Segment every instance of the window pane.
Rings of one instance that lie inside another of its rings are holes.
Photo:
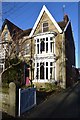
[[[48,62],[46,62],[46,66],[48,66]]]
[[[45,50],[45,45],[44,41],[41,41],[40,48],[41,54],[43,50],[44,52]]]
[[[48,23],[46,22],[44,23],[43,24],[43,32],[47,32],[48,30]]]
[[[44,63],[40,63],[40,79],[44,79]]]
[[[51,68],[50,69],[50,79],[54,79],[55,81],[55,68],[53,67]]]
[[[44,24],[43,22],[43,27],[49,26],[48,25],[48,23],[46,21]]]
[[[29,54],[30,50],[30,45],[29,44],[25,44],[24,55],[25,55]],[[16,46],[16,50],[19,51],[19,46]]]
[[[51,42],[53,39],[51,36],[50,38]]]
[[[39,44],[37,44],[37,54],[39,54]]]
[[[8,40],[8,34],[7,30],[4,34],[4,39],[5,41]]]
[[[37,39],[37,42],[39,42],[39,39]]]
[[[50,62],[50,66],[54,65],[52,64],[54,63]]]
[[[43,41],[45,41],[45,38],[43,38]]]
[[[46,28],[43,28],[43,32],[47,32],[48,31],[48,27],[44,27]]]
[[[52,79],[52,68],[50,68],[50,79]]]
[[[39,63],[37,63],[37,67],[39,67]]]
[[[48,79],[48,67],[46,67],[46,79]]]
[[[48,37],[47,36],[46,41],[48,41]]]
[[[53,44],[54,43],[50,42],[50,51],[53,52],[52,50]]]
[[[48,51],[48,43],[46,43],[46,54]]]
[[[42,39],[39,40],[42,42]]]
[[[39,68],[37,68],[37,72],[36,79],[39,79]]]

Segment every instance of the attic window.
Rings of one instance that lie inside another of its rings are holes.
[[[42,25],[42,32],[47,32],[48,30],[48,22],[44,22]]]

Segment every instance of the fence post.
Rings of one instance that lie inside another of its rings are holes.
[[[21,112],[20,107],[21,95],[21,89],[19,89],[19,105],[18,114],[20,117],[20,110]]]
[[[9,95],[10,105],[9,114],[15,117],[16,113],[16,87],[15,83],[11,82],[9,85]]]

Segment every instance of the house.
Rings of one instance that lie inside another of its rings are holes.
[[[69,19],[68,15],[64,15],[64,17],[62,21],[58,22],[55,20],[45,5],[44,5],[41,10],[39,15],[32,29],[24,30],[19,29],[21,28],[16,27],[18,31],[19,35],[14,35],[13,40],[13,41],[17,41],[19,46],[19,50],[18,54],[20,59],[22,59],[27,62],[28,66],[28,77],[32,80],[34,84],[40,83],[41,84],[58,82],[62,88],[65,88],[71,85],[72,85],[73,81],[72,74],[72,66],[75,66],[75,47],[73,35],[72,30],[71,23]],[[6,23],[4,23],[2,27],[2,31],[4,31],[6,29],[7,29]],[[2,36],[3,34],[5,32],[2,32]],[[11,33],[10,31],[10,35],[12,35]],[[11,29],[13,32],[12,28]],[[7,25],[9,26],[9,24]],[[9,27],[7,28],[9,29]],[[10,23],[11,25],[11,22]],[[15,38],[16,37],[18,38]],[[9,39],[10,41],[10,38]],[[17,52],[17,49],[16,50]]]
[[[72,31],[71,23],[68,17],[68,15],[64,15],[63,21],[59,22],[56,22],[54,18],[52,16],[48,10],[44,5],[35,23],[29,36],[30,38],[31,36],[34,42],[35,47],[34,60],[35,65],[34,68],[34,83],[39,82],[43,83],[50,82],[54,82],[56,81],[60,83],[61,87],[65,88],[71,85],[72,83],[72,66],[75,66],[75,46]]]
[[[11,59],[14,58],[15,54],[17,54],[18,49],[17,51],[18,46],[18,44],[17,46],[18,41],[16,41],[17,36],[23,31],[24,30],[22,30],[7,19],[6,18],[2,26],[1,31],[1,41],[0,46],[1,44],[0,49],[1,50],[0,54],[1,58],[0,56],[0,64],[3,64],[2,67],[3,71],[6,66],[4,65],[6,65],[5,62],[6,62],[10,59],[9,58]],[[2,60],[2,63],[1,62]]]
[[[7,19],[6,18],[2,26],[1,32],[1,36],[3,44],[3,48],[5,49],[6,47],[6,50],[8,46],[9,52],[10,52],[11,47],[14,47],[13,53],[16,51],[17,47],[16,45],[15,47],[15,43],[17,45],[18,40],[17,36],[18,38],[19,34],[22,34],[20,33],[24,31],[18,27],[11,22]],[[13,46],[13,44],[14,44],[14,45]]]

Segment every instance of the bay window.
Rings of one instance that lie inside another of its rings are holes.
[[[37,63],[37,68],[35,68],[36,70],[36,78],[39,79],[45,80],[43,79],[47,80],[52,79],[50,80],[55,80],[55,67],[54,62],[48,62],[50,61],[46,62],[47,61],[43,62],[37,62],[36,65]]]
[[[45,52],[46,53],[54,53],[54,41],[53,37],[42,37],[44,38],[39,38],[35,40],[36,47],[35,51],[36,49],[36,54],[41,54]]]

